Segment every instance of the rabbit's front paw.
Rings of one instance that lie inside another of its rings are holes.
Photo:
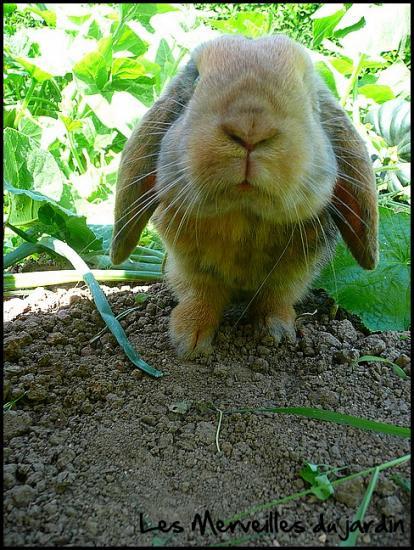
[[[275,315],[270,315],[266,318],[265,323],[269,333],[274,339],[276,345],[278,345],[282,340],[286,340],[290,343],[296,343],[296,334],[295,327],[293,322],[283,320],[279,318]]]
[[[296,343],[295,319],[296,315],[293,306],[278,303],[274,300],[267,299],[259,302],[252,310],[253,315],[256,320],[256,331],[261,335],[265,332],[272,336],[277,346],[284,340],[292,343]]]
[[[212,342],[219,320],[208,304],[195,301],[179,303],[172,312],[170,320],[170,336],[179,357],[186,358],[193,358],[198,355],[209,355],[212,351]]]

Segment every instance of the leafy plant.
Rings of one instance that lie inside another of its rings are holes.
[[[342,241],[338,244],[334,261],[326,266],[317,280],[313,285],[317,288],[324,288],[332,295],[338,304],[347,310],[359,315],[366,326],[371,330],[406,330],[410,325],[410,218],[408,214],[403,212],[395,213],[386,207],[380,207],[380,262],[375,270],[367,272],[361,270]]]
[[[311,491],[317,498],[321,500],[325,500],[328,498],[334,493],[334,489],[329,479],[326,471],[317,464],[307,463],[300,472],[300,476],[311,485]]]

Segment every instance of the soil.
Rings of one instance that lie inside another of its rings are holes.
[[[234,534],[191,527],[195,517],[210,512],[213,522],[225,520],[256,505],[267,503],[310,487],[298,474],[306,462],[346,468],[338,475],[348,475],[409,453],[409,443],[406,439],[292,415],[261,413],[236,413],[223,415],[217,448],[215,439],[219,416],[210,406],[223,410],[248,407],[299,406],[322,408],[402,426],[409,426],[410,354],[410,333],[385,332],[369,335],[356,319],[339,310],[334,319],[330,317],[331,304],[324,292],[316,291],[300,306],[297,343],[274,346],[271,338],[254,339],[252,326],[245,320],[235,327],[236,315],[230,310],[219,329],[212,357],[188,361],[178,360],[168,338],[168,319],[175,302],[163,284],[149,286],[103,286],[115,314],[136,306],[121,322],[135,348],[149,364],[169,374],[159,379],[150,378],[131,364],[108,331],[91,344],[90,341],[104,326],[86,287],[37,289],[24,299],[14,297],[5,301],[4,368],[4,402],[9,402],[25,395],[4,415],[4,540],[5,546],[204,546],[255,535],[251,527],[247,534],[236,524]],[[341,526],[352,520],[369,484],[369,476],[338,485],[333,496],[324,501],[309,495],[243,518],[243,524],[255,518],[263,527],[271,512],[276,525],[272,532],[243,544],[247,546],[272,546],[295,545],[332,546],[340,543]],[[409,462],[382,473],[364,520],[372,522],[369,531],[359,537],[360,546],[407,546],[410,542],[410,495],[398,480],[410,478]],[[399,364],[409,377],[401,380],[385,362],[356,364],[352,361],[365,354],[379,355]],[[147,292],[149,299],[137,306],[136,292]],[[321,513],[328,532],[316,529]],[[385,527],[374,532],[382,520]]]

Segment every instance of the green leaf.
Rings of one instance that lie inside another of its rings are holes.
[[[237,33],[248,37],[255,38],[265,35],[268,29],[269,16],[263,13],[245,12],[239,12],[236,16],[226,20],[210,21],[210,25],[216,29],[225,33],[230,33],[234,34]]]
[[[323,39],[332,35],[335,28],[346,12],[346,10],[342,4],[325,4],[314,13],[310,18],[314,20],[313,25],[313,46],[315,47],[319,46]]]
[[[338,304],[350,312],[359,315],[366,326],[371,330],[406,330],[410,325],[410,216],[404,212],[396,213],[384,207],[380,207],[380,225],[379,229],[380,261],[376,269],[372,271],[365,271],[359,267],[342,241],[338,244],[333,264],[328,264],[314,284],[314,288],[324,288],[335,300]]]
[[[360,429],[372,431],[407,438],[411,438],[411,429],[386,423],[374,421],[337,412],[317,408],[301,407],[261,407],[259,408],[254,408],[234,409],[226,412],[226,414],[235,413],[264,413],[291,414],[303,416],[309,418],[351,426]]]
[[[151,25],[150,20],[154,15],[171,11],[177,11],[177,8],[170,4],[142,3],[133,3],[127,4],[124,3],[120,4],[121,12],[121,16],[124,23],[130,20],[134,20],[141,23],[147,31],[154,32],[154,29]]]
[[[73,72],[76,77],[87,84],[88,84],[88,94],[92,94],[103,90],[109,79],[112,62],[112,37],[104,38],[99,41],[97,50],[87,54],[73,67]]]
[[[346,15],[345,16],[340,23],[341,27],[341,28],[336,27],[335,32],[334,30],[333,36],[338,39],[343,37],[350,33],[358,30],[364,27],[366,23],[365,18],[366,17],[362,17],[356,22],[351,25],[347,26],[343,26]]]
[[[35,141],[23,134],[11,128],[4,129],[4,177],[13,187],[38,191],[57,201],[60,199],[63,189],[63,178],[59,168],[53,156],[48,151],[43,151]]]
[[[144,54],[148,49],[148,43],[142,40],[128,25],[124,25],[122,32],[119,36],[115,41],[113,45],[113,51],[116,52],[123,51],[127,51],[131,52],[134,56],[138,57]],[[114,28],[116,24],[115,22]]]
[[[327,499],[334,493],[334,489],[327,475],[325,473],[320,475],[316,476],[314,482],[312,486],[312,492],[318,499],[323,501]]]
[[[32,212],[32,219],[28,220],[21,217],[20,221],[19,225],[26,225],[30,222],[38,232],[43,232],[55,237],[62,239],[78,251],[86,252],[96,250],[102,250],[102,240],[93,233],[88,227],[86,223],[86,217],[78,215],[62,207],[48,197],[36,191],[16,188],[5,181],[4,185],[6,190],[12,195],[12,205],[17,196],[24,203],[26,210]],[[8,222],[16,226],[19,220],[14,211],[10,211]],[[30,217],[26,213],[26,218]]]
[[[358,92],[366,97],[373,99],[375,102],[380,104],[395,98],[395,96],[392,90],[388,85],[370,84],[366,84],[358,87]]]
[[[55,27],[56,25],[56,15],[53,11],[44,9],[40,9],[37,7],[32,5],[27,7],[26,10],[36,14],[40,16],[45,21],[47,25],[51,27]]]
[[[15,57],[14,60],[24,67],[30,76],[38,82],[41,83],[47,80],[49,80],[54,76],[50,73],[45,71],[30,61],[21,57]]]
[[[303,479],[311,484],[313,484],[315,480],[316,477],[321,473],[318,465],[316,464],[310,463],[306,463],[299,473],[299,474]]]
[[[145,73],[145,69],[144,65],[137,61],[129,58],[117,58],[113,60],[112,69],[112,80],[111,85],[115,90],[116,85],[119,80],[134,80],[140,77]]]
[[[17,8],[17,4],[11,3],[4,3],[3,6],[3,12],[5,15],[9,15],[13,13]]]

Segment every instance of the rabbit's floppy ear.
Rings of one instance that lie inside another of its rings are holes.
[[[195,63],[191,59],[180,73],[173,79],[162,96],[145,115],[140,123],[135,129],[126,144],[122,154],[116,187],[114,228],[111,249],[111,259],[113,264],[118,264],[125,260],[137,245],[141,233],[157,206],[154,188],[156,177],[156,166],[162,138],[170,126],[182,113],[186,104],[190,100],[198,73]]]
[[[338,175],[331,204],[333,218],[344,240],[354,257],[364,269],[375,269],[379,258],[378,245],[378,218],[377,193],[374,174],[371,161],[364,143],[349,119],[345,112],[333,97],[328,89],[321,83],[319,91],[319,107],[322,124],[331,142],[336,158],[338,169]]]

